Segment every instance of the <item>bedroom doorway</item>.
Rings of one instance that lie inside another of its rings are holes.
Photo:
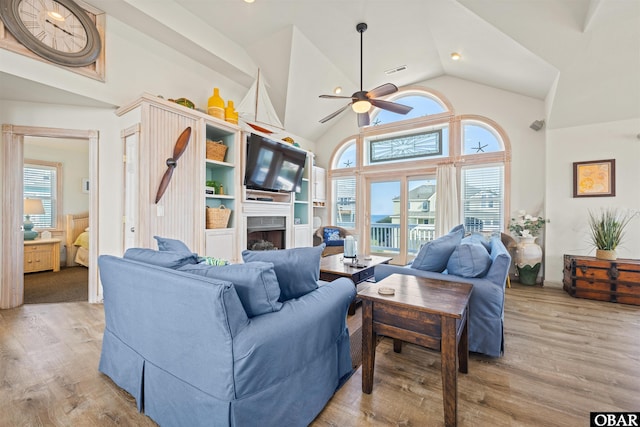
[[[90,189],[89,182],[89,143],[87,139],[48,138],[25,136],[23,141],[24,155],[24,197],[43,205],[44,213],[37,215],[31,215],[30,219],[39,235],[36,240],[25,241],[24,288],[24,304],[88,301],[88,230]],[[55,245],[59,256],[54,259],[50,257],[47,245]]]
[[[5,261],[0,276],[0,308],[12,308],[24,304],[24,246],[22,226],[24,221],[23,208],[23,177],[24,137],[59,138],[88,141],[89,149],[89,180],[94,190],[89,193],[89,228],[98,231],[98,132],[93,130],[82,130],[3,125],[3,170],[2,174],[4,210],[2,220],[2,243],[0,254]],[[88,298],[89,302],[100,302],[97,262],[98,235],[96,231],[89,242],[89,251]]]

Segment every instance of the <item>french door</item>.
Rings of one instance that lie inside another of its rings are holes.
[[[366,253],[393,257],[392,264],[404,265],[412,261],[415,257],[421,245],[434,238],[435,232],[436,181],[434,176],[408,176],[399,176],[395,175],[391,178],[377,177],[365,178],[367,191],[366,197],[365,232],[365,239],[362,243],[366,249]]]

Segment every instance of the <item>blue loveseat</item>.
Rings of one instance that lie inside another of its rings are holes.
[[[138,409],[163,426],[246,426],[259,424],[266,426],[306,426],[313,420],[352,371],[348,332],[345,322],[347,310],[355,295],[355,286],[347,279],[329,283],[317,282],[302,295],[287,299],[273,287],[274,273],[286,271],[286,261],[298,270],[305,270],[297,265],[305,256],[286,257],[286,251],[280,251],[285,263],[274,269],[273,263],[260,261],[221,267],[210,267],[199,264],[196,254],[130,248],[123,258],[105,255],[99,257],[100,274],[104,291],[105,327],[99,370],[136,398]],[[229,277],[235,280],[222,280],[209,277],[209,273]],[[319,261],[323,247],[318,247],[313,257]],[[286,289],[290,294],[299,290]]]
[[[401,266],[383,264],[375,267],[375,278],[377,283],[393,273],[473,284],[473,288],[469,304],[469,350],[493,357],[500,357],[504,350],[504,299],[505,285],[511,262],[511,256],[498,235],[494,236],[487,242],[481,234],[473,234],[463,238],[465,228],[461,225],[454,228],[450,233],[423,246],[411,265]]]

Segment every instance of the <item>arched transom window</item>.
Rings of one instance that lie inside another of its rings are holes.
[[[450,102],[442,95],[426,89],[413,87],[396,93],[387,100],[412,106],[413,110],[408,115],[401,115],[378,109],[371,111],[371,125],[360,129],[359,134],[345,139],[334,151],[329,169],[331,200],[330,223],[351,229],[360,237],[361,250],[367,253],[388,254],[401,263],[410,261],[423,243],[443,234],[438,225],[463,223],[467,231],[488,234],[505,231],[505,212],[509,212],[508,202],[510,145],[506,134],[499,125],[489,118],[476,115],[456,115]],[[446,200],[457,199],[458,211],[449,219],[446,212],[438,212],[439,206],[449,205]],[[455,181],[437,184],[443,168],[453,169]]]

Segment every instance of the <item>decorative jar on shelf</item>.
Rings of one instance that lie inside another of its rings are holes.
[[[519,236],[516,248],[516,265],[520,283],[528,285],[535,285],[538,274],[541,266],[542,256],[542,251],[540,246],[536,243],[535,244],[536,237],[532,236]]]
[[[208,100],[208,114],[221,120],[225,120],[225,108],[224,101],[219,94],[219,88],[215,87],[213,93],[213,94]]]
[[[233,124],[238,124],[238,119],[239,115],[235,110],[234,105],[234,101],[230,100],[229,99],[227,107],[225,109],[225,121],[226,121]]]

